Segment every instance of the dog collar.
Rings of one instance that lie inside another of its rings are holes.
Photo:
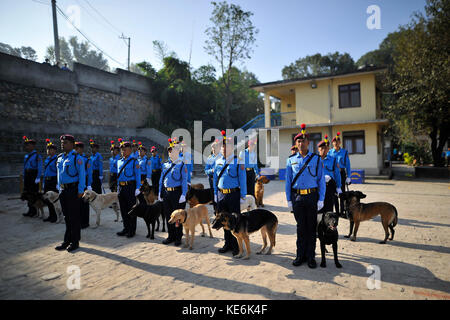
[[[55,203],[59,200],[60,195],[58,193],[58,196],[56,200],[52,202]]]

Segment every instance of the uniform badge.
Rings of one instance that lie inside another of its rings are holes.
[[[240,167],[241,170],[244,170],[244,165],[241,164]]]
[[[90,163],[88,163],[87,166],[87,168],[90,168]]]
[[[186,174],[187,172],[187,168],[185,166],[184,170]]]
[[[139,169],[140,168],[139,164],[136,164],[136,168]]]
[[[81,159],[77,159],[79,160],[77,161],[79,165],[82,165],[82,160]]]

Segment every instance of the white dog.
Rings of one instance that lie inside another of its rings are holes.
[[[100,215],[102,210],[111,206],[116,214],[116,218],[115,222],[118,222],[120,213],[119,209],[118,194],[117,192],[113,192],[105,194],[98,194],[91,190],[87,190],[83,193],[82,200],[89,203],[92,209],[93,208],[96,213],[97,217],[96,222],[96,226],[93,228],[97,228],[100,224]]]
[[[256,209],[257,209],[255,199],[252,195],[246,195],[245,198],[245,202],[240,204],[241,212],[246,211],[250,211]]]
[[[64,222],[64,217],[62,212],[62,208],[59,199],[59,193],[57,192],[52,191],[48,191],[43,195],[43,199],[48,200],[52,203],[55,209],[57,217],[57,219],[56,223],[59,223]]]

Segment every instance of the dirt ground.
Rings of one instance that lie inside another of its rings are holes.
[[[265,208],[275,213],[279,220],[275,249],[272,255],[255,255],[262,242],[260,232],[255,233],[250,237],[253,254],[249,260],[234,259],[230,253],[218,254],[217,250],[223,245],[223,230],[213,230],[214,238],[196,236],[193,250],[161,243],[167,233],[155,232],[155,241],[145,238],[147,232],[143,219],[138,219],[137,235],[131,239],[115,236],[122,228],[122,223],[114,221],[113,209],[107,209],[102,216],[102,225],[97,229],[89,228],[82,231],[81,247],[76,253],[60,252],[53,249],[63,240],[65,225],[45,223],[36,218],[22,217],[27,205],[19,200],[7,200],[17,195],[0,195],[0,299],[226,299],[450,299],[450,189],[448,181],[418,181],[368,180],[364,185],[350,185],[352,190],[360,190],[368,196],[363,202],[386,201],[396,206],[399,216],[395,239],[383,245],[378,243],[385,236],[379,218],[361,223],[356,242],[352,242],[342,236],[348,233],[349,223],[342,218],[339,223],[339,256],[343,269],[334,267],[331,246],[327,255],[327,268],[309,269],[305,264],[296,268],[291,264],[295,256],[296,230],[295,218],[287,209],[283,181],[272,181],[265,186]],[[73,287],[73,267],[80,271],[80,289]],[[377,287],[372,269],[378,272],[381,281]],[[320,248],[317,240],[316,261],[320,264]],[[194,179],[193,183],[207,183],[205,179]],[[91,225],[95,224],[91,209]]]

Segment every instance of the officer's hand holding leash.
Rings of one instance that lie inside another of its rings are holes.
[[[183,203],[186,202],[186,199],[184,195],[181,195],[179,201],[179,203]]]
[[[92,191],[92,187],[90,186],[88,186],[87,189],[88,190]]]
[[[161,195],[159,192],[158,197],[158,201],[162,201]]]
[[[323,208],[324,204],[324,201],[320,201],[320,199],[317,204],[317,209],[318,211]]]
[[[337,189],[337,193],[339,196],[342,192],[341,188],[337,188],[336,191]]]
[[[351,178],[347,177],[345,183],[346,181],[346,184],[350,185],[351,183]]]
[[[150,184],[151,186],[151,179],[150,178],[146,178],[146,180],[149,186]]]
[[[135,192],[135,196],[138,196],[140,194],[140,190],[138,189],[136,189]]]
[[[40,178],[36,178],[35,183],[35,184],[39,184],[40,180]]]
[[[331,179],[332,178],[328,175],[325,175],[325,180],[327,184]]]

